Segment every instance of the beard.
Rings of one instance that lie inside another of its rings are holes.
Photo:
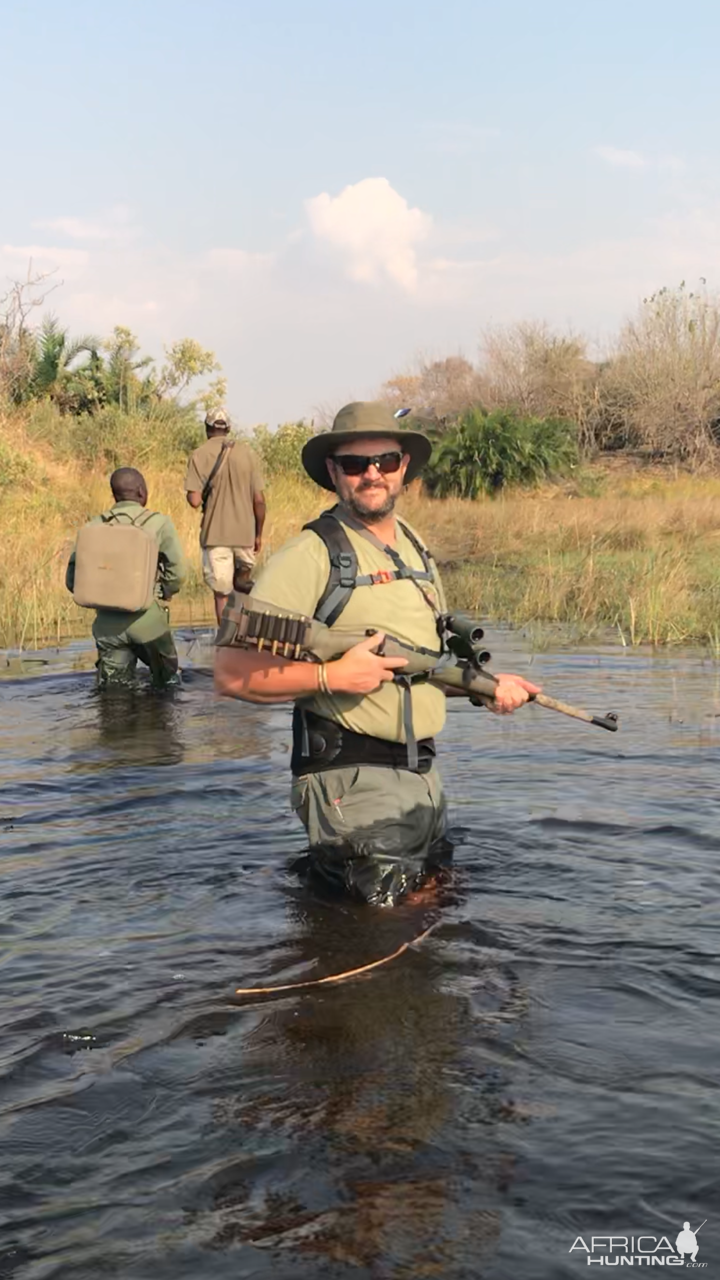
[[[392,494],[386,487],[375,484],[368,484],[362,486],[345,499],[346,504],[357,518],[368,524],[379,523],[393,512],[396,502],[396,495]],[[363,493],[368,490],[382,488],[386,491],[385,501],[378,507],[368,507],[363,501]]]

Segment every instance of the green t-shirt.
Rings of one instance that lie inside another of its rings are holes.
[[[356,587],[333,630],[357,633],[360,638],[368,627],[384,631],[411,645],[438,649],[438,636],[435,616],[417,586],[431,595],[440,611],[446,610],[441,582],[436,571],[436,584],[403,580]],[[326,586],[330,569],[328,551],[319,537],[308,529],[290,541],[267,562],[253,589],[253,596],[278,608],[312,617]],[[403,708],[404,688],[387,682],[376,691],[366,696],[341,694],[312,697],[303,704],[355,732],[395,742],[404,742]],[[436,735],[443,727],[445,719],[445,694],[437,687],[425,682],[412,687],[413,729],[418,740]],[[343,526],[358,557],[358,573],[362,575],[395,569],[391,560],[354,529]],[[418,552],[397,523],[396,550],[407,565],[422,572],[424,567]]]

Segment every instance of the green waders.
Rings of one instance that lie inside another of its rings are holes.
[[[407,891],[419,886],[433,870],[450,861],[451,846],[445,837],[446,809],[440,776],[434,767],[422,774],[403,769],[362,765],[323,770],[292,779],[291,804],[307,830],[310,846],[309,867],[311,874],[329,887],[377,905],[392,905]]]
[[[100,688],[110,685],[132,687],[135,682],[135,671],[138,659],[149,668],[153,687],[161,689],[180,685],[178,656],[170,628],[168,611],[157,601],[142,613],[130,614],[99,610],[92,628],[98,652],[97,669]]]

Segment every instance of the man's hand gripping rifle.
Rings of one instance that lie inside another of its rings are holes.
[[[235,594],[226,608],[215,642],[219,646],[232,646],[263,651],[288,660],[329,662],[337,659],[372,633],[370,629],[362,635],[339,628],[331,629],[313,619],[283,611],[252,596],[242,598]],[[403,657],[407,662],[402,674],[424,675],[433,683],[465,693],[476,704],[492,705],[497,679],[484,667],[491,657],[481,646],[483,631],[473,619],[461,614],[444,617],[444,632],[438,651],[412,647],[386,634],[380,650],[387,657]],[[611,731],[618,730],[618,718],[612,713],[600,717],[540,693],[531,696],[531,700],[544,707]]]

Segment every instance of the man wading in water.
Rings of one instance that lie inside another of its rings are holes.
[[[259,704],[294,701],[292,773],[292,805],[309,834],[311,873],[324,883],[371,903],[390,906],[408,891],[419,887],[447,857],[446,810],[440,777],[434,766],[434,737],[445,724],[445,693],[429,682],[397,682],[407,661],[373,653],[385,632],[413,646],[438,647],[438,619],[446,606],[438,571],[416,534],[393,514],[397,497],[428,460],[432,446],[423,434],[402,429],[387,404],[357,402],[338,412],[331,431],[307,441],[302,456],[305,470],[316,483],[338,494],[339,503],[271,557],[252,591],[258,601],[359,634],[377,631],[335,660],[320,666],[235,647],[216,648],[215,681],[220,693]],[[538,687],[514,675],[499,675],[494,710],[508,714],[524,704]]]
[[[158,512],[147,511],[148,492],[144,476],[134,468],[122,467],[109,478],[115,505],[95,518],[81,530],[66,570],[66,585],[79,605],[97,610],[92,630],[98,652],[97,666],[99,685],[133,685],[138,658],[149,667],[153,686],[162,689],[180,684],[178,657],[169,623],[169,610],[162,604],[179,591],[186,573],[181,544],[171,518]]]
[[[231,591],[247,591],[256,556],[261,548],[266,509],[259,461],[247,443],[229,436],[230,426],[228,414],[223,408],[208,412],[205,419],[207,441],[191,454],[185,481],[187,502],[194,508],[202,508],[200,539],[204,580],[214,593],[216,617],[219,624]]]

